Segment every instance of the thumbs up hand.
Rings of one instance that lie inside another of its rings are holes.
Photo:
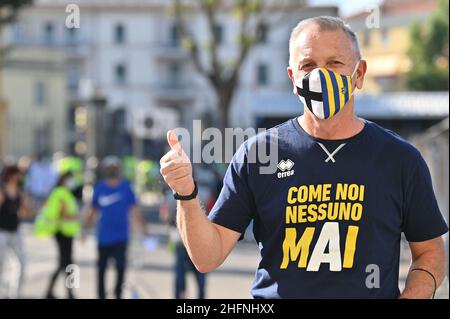
[[[170,130],[167,133],[167,140],[171,150],[162,157],[160,161],[160,172],[168,186],[174,191],[180,195],[190,195],[193,191],[195,187],[192,172],[192,166],[188,157],[182,148],[175,133]]]

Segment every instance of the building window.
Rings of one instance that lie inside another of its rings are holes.
[[[121,24],[119,24],[115,26],[115,33],[114,35],[115,39],[115,43],[118,44],[123,44],[125,41],[125,27]]]
[[[45,104],[46,100],[46,89],[45,84],[44,82],[39,80],[35,83],[34,94],[35,105],[39,106],[43,106]]]
[[[113,111],[113,123],[114,131],[118,131],[123,132],[126,130],[126,111],[125,111],[127,107],[126,106],[122,106]]]
[[[13,32],[14,42],[17,43],[23,43],[24,39],[24,26],[20,23],[18,22],[14,24],[13,28]]]
[[[174,24],[171,28],[170,33],[170,45],[173,46],[178,46],[180,42],[180,33],[178,27],[175,25]]]
[[[389,30],[386,28],[382,28],[380,32],[381,40],[382,45],[384,46],[388,46],[389,42]]]
[[[69,64],[68,67],[67,78],[67,82],[70,89],[76,90],[78,87],[79,82],[80,78],[80,73],[79,66],[76,64]]]
[[[67,28],[67,42],[69,45],[73,45],[76,44],[77,38],[77,33],[76,28]]]
[[[219,44],[223,43],[223,28],[222,26],[217,24],[217,25],[214,26],[213,30],[215,38],[216,38],[217,44]]]
[[[259,64],[257,68],[257,72],[258,82],[259,85],[263,86],[267,85],[269,81],[268,76],[268,66],[265,64]]]
[[[55,39],[54,38],[55,34],[54,26],[52,22],[47,22],[44,27],[44,40],[46,44],[53,44]]]
[[[266,24],[262,24],[261,27],[258,39],[259,44],[260,43],[265,43],[267,42],[268,32],[268,26]]]
[[[368,47],[370,45],[371,39],[371,31],[372,30],[368,29],[364,31],[363,41],[363,45],[364,47]]]
[[[180,80],[181,70],[180,65],[177,63],[171,63],[169,67],[169,86],[174,87],[179,87],[181,82]]]
[[[115,79],[117,84],[122,85],[126,83],[126,69],[125,65],[121,64],[117,64],[115,68]]]

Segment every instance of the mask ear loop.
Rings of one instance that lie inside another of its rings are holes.
[[[360,64],[360,61],[362,60],[358,60],[357,64],[356,64],[354,69],[351,75],[352,80],[353,78],[356,73],[356,71],[357,71]]]
[[[358,60],[357,64],[356,64],[354,69],[351,75],[351,79],[353,82],[353,78],[357,71],[359,67],[360,63],[361,60]],[[353,88],[353,84],[352,82],[352,86]]]

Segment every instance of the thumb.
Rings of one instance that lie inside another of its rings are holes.
[[[179,142],[177,135],[171,130],[170,129],[167,133],[167,140],[169,145],[172,150],[176,150],[180,155],[182,152],[182,148]]]

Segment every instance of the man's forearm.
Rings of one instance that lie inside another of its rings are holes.
[[[95,208],[91,207],[92,208],[89,208],[85,217],[83,221],[83,228],[86,230],[91,229],[96,215],[96,211],[97,212]]]
[[[141,228],[141,230],[144,234],[148,234],[147,223],[141,210],[139,207],[139,206],[136,205],[132,207],[132,210],[133,216],[137,225]]]
[[[187,201],[178,201],[177,218],[177,223],[181,237],[192,260],[197,269],[202,272],[208,272],[213,270],[221,264],[222,260],[222,251],[220,235],[203,210],[200,205],[199,199],[197,198]]]
[[[416,260],[412,264],[406,280],[405,289],[399,298],[411,298],[424,299],[431,298],[436,289],[443,281],[445,274],[445,256],[443,260],[441,255],[434,252],[428,252],[423,254]],[[436,280],[436,288],[433,278]],[[425,271],[419,269],[421,269],[427,270]]]

